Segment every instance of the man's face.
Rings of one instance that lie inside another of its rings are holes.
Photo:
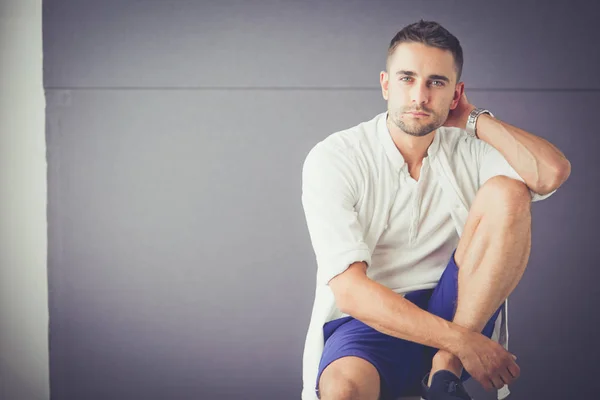
[[[456,84],[457,72],[455,68],[453,54],[449,51],[432,47],[419,43],[401,43],[389,59],[387,72],[382,72],[380,77],[383,96],[388,103],[389,120],[407,134],[414,136],[425,136],[444,124],[450,110],[455,108],[458,102],[460,91]]]

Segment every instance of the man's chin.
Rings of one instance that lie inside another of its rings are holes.
[[[405,126],[407,127],[401,127],[401,128],[406,134],[417,137],[421,137],[429,135],[431,133],[437,129],[437,127],[435,126],[419,127],[411,127]]]

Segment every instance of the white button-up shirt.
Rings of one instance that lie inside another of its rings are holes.
[[[387,112],[383,112],[371,120],[345,130],[334,133],[315,145],[306,157],[302,173],[302,202],[309,232],[317,263],[316,292],[303,355],[303,400],[316,400],[315,388],[318,368],[324,345],[323,326],[326,322],[345,316],[336,306],[334,296],[327,282],[356,262],[365,261],[369,267],[366,275],[402,295],[414,290],[435,288],[463,231],[470,207],[479,188],[491,177],[501,175],[524,181],[494,147],[483,141],[469,136],[459,128],[439,127],[424,159],[418,182],[409,175],[407,165],[392,139],[386,125]],[[507,348],[508,340],[506,306],[497,321],[492,338]],[[542,196],[531,191],[533,201],[545,199],[555,192]],[[508,391],[507,386],[499,392],[499,398],[507,397]]]

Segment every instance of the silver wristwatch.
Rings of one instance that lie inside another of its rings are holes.
[[[488,110],[480,108],[476,108],[471,111],[468,117],[466,125],[466,130],[469,136],[476,138],[478,138],[476,131],[476,123],[478,118],[481,114],[486,113],[493,117],[493,114]]]

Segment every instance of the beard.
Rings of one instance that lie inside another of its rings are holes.
[[[432,132],[443,125],[448,116],[449,110],[444,113],[436,112],[430,109],[424,108],[415,109],[413,108],[404,108],[393,113],[389,113],[390,119],[395,125],[408,135],[419,137],[425,136]],[[420,118],[412,118],[409,116],[403,114],[408,112],[423,112],[429,114],[429,116]]]

